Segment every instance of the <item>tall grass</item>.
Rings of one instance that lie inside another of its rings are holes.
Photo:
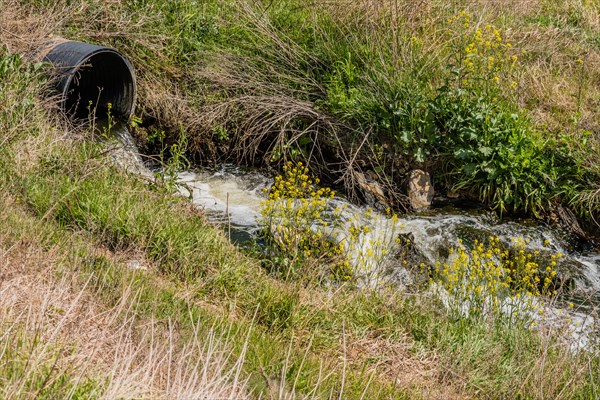
[[[243,364],[245,374],[255,374],[250,388],[258,396],[273,390],[303,393],[311,398],[320,398],[331,392],[359,398],[362,393],[374,398],[403,393],[403,388],[393,388],[383,381],[364,386],[369,378],[359,369],[344,371],[333,355],[322,357],[289,344],[288,337],[305,340],[305,335],[294,335],[298,311],[305,318],[307,309],[299,306],[297,288],[285,286],[267,277],[256,264],[236,251],[215,228],[209,225],[199,211],[155,185],[149,186],[137,177],[115,167],[103,144],[94,140],[89,132],[73,130],[48,116],[37,100],[39,88],[24,86],[5,106],[8,121],[19,115],[18,101],[25,98],[35,106],[23,129],[16,130],[10,145],[1,149],[2,191],[10,197],[0,216],[7,221],[1,225],[11,227],[3,241],[9,247],[21,237],[43,249],[58,248],[64,258],[65,267],[73,269],[82,277],[89,276],[101,302],[117,308],[123,292],[133,291],[139,294],[139,300],[131,317],[136,320],[157,318],[159,324],[169,324],[169,315],[176,324],[177,335],[195,337],[206,335],[210,326],[196,321],[213,321],[216,331],[226,334],[237,357],[243,357],[246,337],[252,350]],[[128,262],[116,263],[110,260],[111,255],[137,253],[151,270],[147,275],[127,272]],[[10,70],[6,78],[14,81],[24,80],[27,68],[19,66]],[[224,315],[232,317],[232,337],[220,323]],[[175,372],[186,375],[192,372],[186,367]],[[251,329],[253,319],[259,324],[255,331]],[[335,331],[320,336],[337,337]],[[352,384],[352,388],[346,387],[341,382]],[[288,389],[291,380],[296,386]]]
[[[7,133],[0,149],[0,215],[2,255],[22,244],[38,250],[50,274],[36,280],[19,268],[26,262],[10,261],[11,279],[32,283],[19,299],[36,299],[35,286],[43,299],[60,305],[59,310],[16,302],[5,321],[18,320],[22,339],[12,341],[6,351],[22,346],[37,357],[23,364],[23,353],[9,352],[3,362],[19,365],[13,375],[10,369],[2,369],[25,397],[46,389],[49,397],[72,393],[150,397],[197,393],[203,384],[232,396],[248,380],[243,392],[255,397],[362,398],[516,398],[592,398],[598,393],[598,352],[572,354],[553,332],[491,326],[448,315],[439,300],[427,293],[386,289],[358,291],[346,286],[334,288],[282,280],[265,272],[260,263],[239,253],[190,205],[114,166],[103,147],[86,129],[74,130],[51,116],[39,98],[44,79],[23,59],[4,52],[0,64],[7,65],[0,81],[0,122]],[[393,70],[371,78],[353,54],[368,50],[346,45],[341,24],[323,25],[318,36],[303,18],[351,18],[362,15],[352,9],[346,13],[330,8],[291,8],[283,2],[241,17],[224,2],[219,12],[208,2],[198,10],[186,2],[79,3],[58,26],[62,33],[114,44],[137,60],[160,60],[149,65],[164,81],[168,92],[145,97],[146,112],[175,117],[172,109],[185,111],[175,119],[161,122],[191,129],[206,129],[195,112],[232,101],[239,106],[227,108],[217,134],[225,138],[239,115],[253,115],[247,126],[263,125],[269,135],[295,137],[300,147],[282,147],[288,155],[310,149],[300,133],[307,130],[320,139],[322,153],[345,148],[323,136],[332,125],[341,139],[361,138],[352,125],[360,122],[349,103],[335,109],[326,100],[330,90],[365,105],[369,79],[395,77]],[[184,61],[178,46],[186,39],[190,45],[223,46],[226,39],[240,44],[220,50],[214,60],[229,59],[238,66],[248,59],[248,86],[228,86],[223,74],[208,80],[207,69],[189,79],[180,71],[207,54],[191,51]],[[244,96],[263,81],[254,77],[262,60],[271,60],[264,78],[270,96],[279,88],[289,98],[301,99],[303,109],[312,110],[308,119],[294,120],[296,107],[271,116],[268,103],[255,114],[236,114],[246,98],[255,105],[259,99]],[[73,340],[68,329],[80,330],[109,348],[109,359],[93,365],[85,358],[88,340]],[[206,36],[193,29],[197,10],[206,11],[230,36],[224,38],[219,31]],[[28,337],[26,320],[16,310],[30,310],[40,316],[42,329]],[[392,24],[401,24],[400,15],[372,1],[358,4],[371,7]],[[54,2],[26,3],[23,14],[35,19]],[[88,330],[89,316],[101,320],[100,329],[115,341],[107,343]],[[329,28],[337,39],[325,43],[343,49],[330,52],[316,45]],[[236,24],[230,15],[268,27],[270,33]],[[250,58],[251,41],[263,38],[261,57]],[[202,353],[209,368],[206,380],[192,353]],[[206,84],[214,97],[204,98],[190,82]],[[149,75],[142,74],[142,90],[159,87]],[[356,18],[363,27],[378,26],[378,19]],[[407,57],[399,44],[387,57]],[[421,20],[415,11],[409,22],[417,30]],[[215,339],[216,347],[196,340],[204,336]],[[90,18],[95,24],[88,29],[77,24]],[[383,142],[377,151],[385,153],[393,143]],[[275,163],[285,155],[267,151]],[[279,65],[296,66],[284,75]],[[142,264],[146,270],[132,271],[131,266]],[[350,162],[359,146],[345,155]],[[34,338],[49,337],[48,346]],[[424,99],[435,91],[424,87]],[[418,116],[420,108],[415,106],[409,115]],[[101,371],[84,377],[82,370]],[[190,138],[190,146],[206,144]],[[276,55],[287,47],[293,52]],[[304,54],[298,66],[295,56]],[[169,25],[154,24],[169,19]],[[323,62],[329,54],[334,62]]]
[[[401,0],[315,3],[301,0],[237,2],[212,0],[200,2],[132,1],[101,4],[36,1],[32,4],[6,0],[5,15],[4,31],[17,32],[4,37],[12,49],[23,50],[23,39],[33,47],[40,36],[52,33],[116,46],[134,61],[140,80],[141,117],[158,121],[149,131],[138,130],[140,137],[152,136],[152,129],[165,130],[170,144],[178,142],[182,128],[187,132],[189,157],[200,164],[221,159],[280,166],[289,159],[312,162],[314,170],[328,180],[344,182],[349,193],[362,193],[355,174],[372,170],[386,194],[399,208],[405,205],[398,183],[410,168],[424,168],[433,173],[438,191],[456,191],[489,204],[500,212],[527,213],[546,218],[557,205],[572,208],[588,221],[593,221],[597,199],[597,133],[600,124],[595,113],[600,54],[597,46],[598,10],[590,3],[567,0],[517,4],[513,1],[499,3],[426,1],[419,5]],[[22,28],[27,24],[37,27],[29,35]]]
[[[213,398],[234,399],[247,398],[245,384],[241,371],[244,359],[233,354],[227,348],[229,338],[217,336],[214,332],[202,336],[196,329],[189,337],[184,338],[175,331],[174,321],[167,321],[166,327],[154,314],[141,319],[136,310],[140,305],[134,285],[126,286],[117,303],[109,309],[97,300],[95,290],[90,284],[91,278],[81,286],[77,283],[82,277],[70,274],[58,277],[55,270],[56,254],[45,254],[37,249],[21,245],[8,249],[2,248],[2,275],[10,277],[4,280],[0,293],[3,300],[0,306],[0,335],[3,344],[0,356],[0,395],[4,398],[182,398]]]

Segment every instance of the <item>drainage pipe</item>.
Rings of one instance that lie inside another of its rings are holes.
[[[111,48],[61,39],[56,39],[42,47],[37,55],[38,59],[52,64],[55,68],[54,85],[60,94],[59,103],[62,110],[70,116],[76,119],[84,119],[90,117],[90,112],[98,118],[106,116],[110,103],[111,107],[111,114],[125,120],[129,120],[133,112],[136,96],[136,87],[134,70],[129,60],[119,52]]]

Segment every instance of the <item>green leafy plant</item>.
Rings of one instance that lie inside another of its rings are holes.
[[[446,179],[455,190],[465,190],[471,192],[483,201],[491,205],[502,213],[507,211],[514,212],[524,211],[537,216],[550,206],[560,174],[552,150],[532,132],[529,120],[499,103],[493,103],[484,97],[475,96],[464,89],[446,87],[432,103],[432,108],[440,135],[438,150],[448,161],[450,167]]]
[[[187,134],[182,130],[177,141],[170,145],[166,142],[166,136],[164,130],[155,130],[149,135],[147,140],[149,144],[158,149],[159,153],[157,159],[159,163],[160,167],[154,174],[156,179],[160,184],[153,187],[160,188],[170,193],[174,193],[178,192],[181,185],[179,182],[179,172],[189,169],[190,164],[185,154],[187,147]],[[191,191],[187,191],[189,192],[191,197]]]

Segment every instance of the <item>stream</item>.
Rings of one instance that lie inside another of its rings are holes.
[[[416,253],[428,264],[434,265],[436,261],[447,261],[450,248],[457,247],[460,238],[468,246],[476,240],[483,240],[496,235],[503,243],[510,243],[512,238],[519,237],[527,240],[527,248],[539,251],[541,255],[563,253],[558,267],[558,274],[568,285],[568,295],[547,308],[545,320],[551,322],[568,313],[570,324],[570,346],[575,350],[589,347],[592,334],[598,331],[594,318],[600,304],[600,254],[590,243],[582,243],[567,233],[532,220],[519,220],[499,219],[495,213],[480,207],[470,209],[447,206],[400,217],[395,222],[375,212],[367,212],[367,207],[357,206],[340,197],[331,200],[331,207],[341,207],[341,222],[337,229],[344,230],[351,221],[371,228],[364,241],[380,242],[392,254],[398,235],[409,239]],[[231,241],[242,247],[249,243],[256,237],[261,204],[265,197],[263,190],[272,184],[273,179],[257,172],[245,170],[232,165],[223,165],[215,170],[186,171],[178,174],[179,194],[190,198],[193,203],[203,210],[209,219],[223,228]],[[135,173],[150,177],[154,174],[143,165],[131,135],[125,130],[117,135],[121,144],[112,155],[118,164]],[[393,278],[400,288],[410,282],[410,275],[401,263],[386,263],[386,275]],[[576,303],[573,311],[567,307],[568,302]]]
[[[494,212],[479,208],[468,209],[449,206],[399,217],[394,227],[390,220],[374,211],[366,218],[367,207],[357,206],[340,197],[335,197],[331,203],[332,207],[343,207],[342,220],[347,221],[353,219],[372,228],[369,239],[390,242],[389,231],[399,235],[410,235],[415,248],[431,264],[448,257],[448,248],[457,246],[459,237],[467,243],[495,236],[508,244],[513,237],[521,237],[528,240],[527,248],[547,253],[563,253],[560,272],[569,275],[578,293],[592,298],[600,296],[600,255],[591,244],[580,243],[567,233],[530,220],[500,220]],[[241,169],[231,165],[223,165],[217,171],[183,172],[179,174],[180,190],[181,195],[190,197],[193,203],[205,210],[207,216],[214,222],[230,228],[232,241],[242,246],[255,235],[258,229],[257,219],[260,214],[260,204],[265,198],[262,190],[270,186],[272,179],[258,173]]]

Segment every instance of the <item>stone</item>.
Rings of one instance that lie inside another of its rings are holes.
[[[430,207],[434,196],[434,189],[431,183],[430,174],[421,170],[413,170],[409,172],[408,185],[407,191],[410,204],[414,210],[422,210]]]
[[[360,188],[368,203],[373,203],[377,202],[381,204],[386,207],[389,207],[388,201],[379,183],[372,178],[374,173],[368,175],[368,177],[364,174],[360,172],[355,172],[355,178],[359,188]]]
[[[453,200],[459,199],[460,198],[460,194],[451,190],[449,190],[446,195],[447,198]]]
[[[572,210],[559,206],[555,209],[558,215],[558,218],[563,227],[569,231],[582,238],[587,238],[586,234],[580,225],[575,214],[574,214]]]

